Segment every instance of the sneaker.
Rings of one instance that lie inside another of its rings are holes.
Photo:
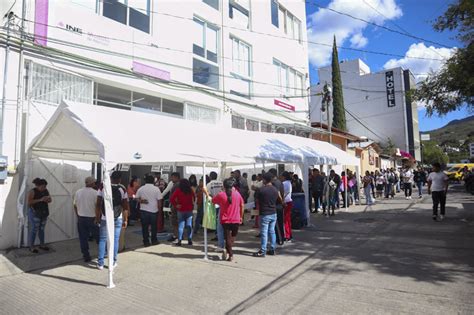
[[[266,252],[267,255],[275,256],[275,250],[267,250],[267,254]]]
[[[151,245],[158,245],[161,243],[158,241],[153,241],[152,240]]]
[[[266,253],[261,250],[260,250],[252,255],[255,257],[260,257],[264,258],[266,255]]]
[[[218,247],[217,247],[215,251],[218,252],[223,252],[224,250],[224,248]]]
[[[424,197],[421,195],[419,195],[420,200],[422,198]]]
[[[190,246],[194,245],[193,244],[192,240],[188,240],[188,245]]]
[[[223,261],[227,260],[228,256],[227,258],[227,250],[225,249],[223,249],[222,256],[223,257],[221,257]]]
[[[116,260],[113,265],[113,269],[114,268],[118,267],[118,264]]]
[[[90,256],[85,257],[83,258],[84,262],[89,263],[87,262],[91,262],[91,260],[92,260]]]
[[[412,200],[412,197],[410,196],[407,198],[410,200]]]
[[[437,221],[437,215],[433,215],[432,218],[434,221]]]
[[[406,200],[409,200],[409,197],[406,197]]]
[[[104,266],[102,265],[97,264],[97,269],[99,270],[103,270],[104,268]]]
[[[444,215],[440,215],[439,220],[440,221],[444,220],[445,216]]]
[[[180,239],[178,242],[174,243],[174,245],[179,247],[182,246],[182,243]]]

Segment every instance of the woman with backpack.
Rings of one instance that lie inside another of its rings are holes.
[[[48,252],[49,248],[45,244],[45,227],[49,213],[49,204],[52,200],[49,192],[46,187],[48,183],[45,179],[35,178],[32,183],[36,186],[28,193],[29,221],[30,228],[29,241],[30,251],[33,253],[38,253],[38,250],[34,246],[37,233],[40,241],[39,248]]]
[[[178,240],[175,246],[181,246],[185,227],[189,228],[188,229],[188,245],[193,245],[192,238],[193,231],[192,227],[193,223],[193,211],[195,198],[195,194],[192,188],[189,180],[185,179],[181,179],[178,187],[173,193],[170,198],[170,203],[177,209],[178,219]]]

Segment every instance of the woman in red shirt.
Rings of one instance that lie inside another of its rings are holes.
[[[244,209],[244,201],[239,192],[234,188],[235,180],[231,178],[224,181],[224,187],[225,191],[222,191],[212,198],[212,202],[220,206],[220,217],[219,219],[223,227],[226,246],[223,252],[222,260],[233,261],[233,252],[232,247],[238,232],[238,228],[242,222],[242,218]],[[207,190],[205,192],[209,198]]]
[[[178,217],[178,242],[175,244],[180,247],[183,236],[184,228],[187,227],[188,229],[188,245],[192,245],[192,237],[193,229],[192,231],[193,213],[194,203],[195,199],[195,195],[191,187],[189,180],[185,179],[181,179],[178,187],[170,197],[170,203],[177,209]]]

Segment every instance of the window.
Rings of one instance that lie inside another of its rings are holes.
[[[232,128],[239,129],[245,130],[245,119],[243,117],[235,116],[237,115],[232,115]]]
[[[261,122],[263,123],[260,123],[261,128],[261,132],[266,132],[270,133],[272,132],[272,128],[271,124],[265,123]]]
[[[276,79],[277,91],[279,93],[283,96],[303,96],[303,75],[294,69],[274,59],[273,62],[274,68],[274,72],[273,74]]]
[[[203,0],[203,2],[207,4],[217,10],[219,10],[219,0]]]
[[[278,10],[278,2],[275,0],[271,0],[271,20],[273,25],[277,27],[279,27]]]
[[[271,14],[272,24],[280,29],[291,38],[298,40],[301,44],[301,21],[298,19],[275,0],[271,0]]]
[[[249,1],[247,0],[230,0],[229,5],[229,18],[233,19],[235,21],[239,24],[247,29],[249,29]]]
[[[250,98],[251,90],[251,64],[250,59],[251,49],[249,45],[236,38],[231,37],[232,43],[232,72],[231,74],[234,79],[231,80],[231,84],[230,93],[236,95],[242,96],[243,97]]]
[[[259,122],[255,120],[247,119],[246,120],[246,130],[253,131],[259,131]]]
[[[193,53],[202,57],[212,62],[217,63],[218,28],[209,24],[208,23],[197,18],[194,18],[194,34]]]
[[[103,106],[121,109],[129,109],[130,111],[132,101],[131,92],[132,91],[101,84],[96,84],[95,95],[95,104]]]
[[[132,27],[147,33],[151,32],[150,31],[150,0],[108,0],[103,2],[103,8],[102,12],[103,16],[107,17],[116,21],[123,24],[128,25]]]
[[[218,28],[196,17],[194,19],[194,35],[193,52],[195,56],[193,59],[193,82],[206,85],[212,88],[219,89],[219,68],[217,63],[218,41]]]
[[[216,124],[218,120],[218,110],[210,108],[198,106],[196,105],[187,104],[186,109],[186,119],[194,121],[202,122],[212,124]]]
[[[183,116],[184,112],[184,107],[183,103],[174,101],[167,99],[162,99],[162,112],[165,113],[179,116]]]
[[[132,106],[136,108],[144,109],[146,111],[161,111],[161,98],[147,95],[141,93],[135,92],[133,92],[133,97]]]
[[[78,102],[92,104],[93,98],[93,86],[92,81],[80,76],[31,62],[25,62],[25,87],[26,99],[30,99],[35,101],[59,105],[63,99]]]

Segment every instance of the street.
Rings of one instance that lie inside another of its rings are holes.
[[[202,243],[202,232],[196,237],[194,246],[173,247],[167,242],[147,248],[140,247],[140,235],[130,231],[139,229],[138,225],[130,229],[127,241],[128,250],[120,254],[115,275],[116,289],[106,289],[107,270],[98,271],[94,265],[81,262],[78,240],[52,244],[53,252],[33,257],[23,249],[3,252],[0,265],[0,309],[3,314],[77,313],[104,314],[161,313],[200,314],[315,313],[322,314],[359,313],[474,314],[474,197],[463,192],[460,185],[449,191],[446,218],[442,223],[431,220],[431,197],[427,195],[422,199],[405,200],[400,192],[395,199],[379,201],[373,206],[352,206],[346,211],[342,209],[329,219],[319,214],[312,214],[312,227],[295,231],[295,241],[278,249],[277,255],[264,258],[255,258],[250,255],[258,249],[257,230],[251,228],[251,223],[246,223],[237,236],[235,263],[220,261],[212,241],[209,261],[203,260]]]

